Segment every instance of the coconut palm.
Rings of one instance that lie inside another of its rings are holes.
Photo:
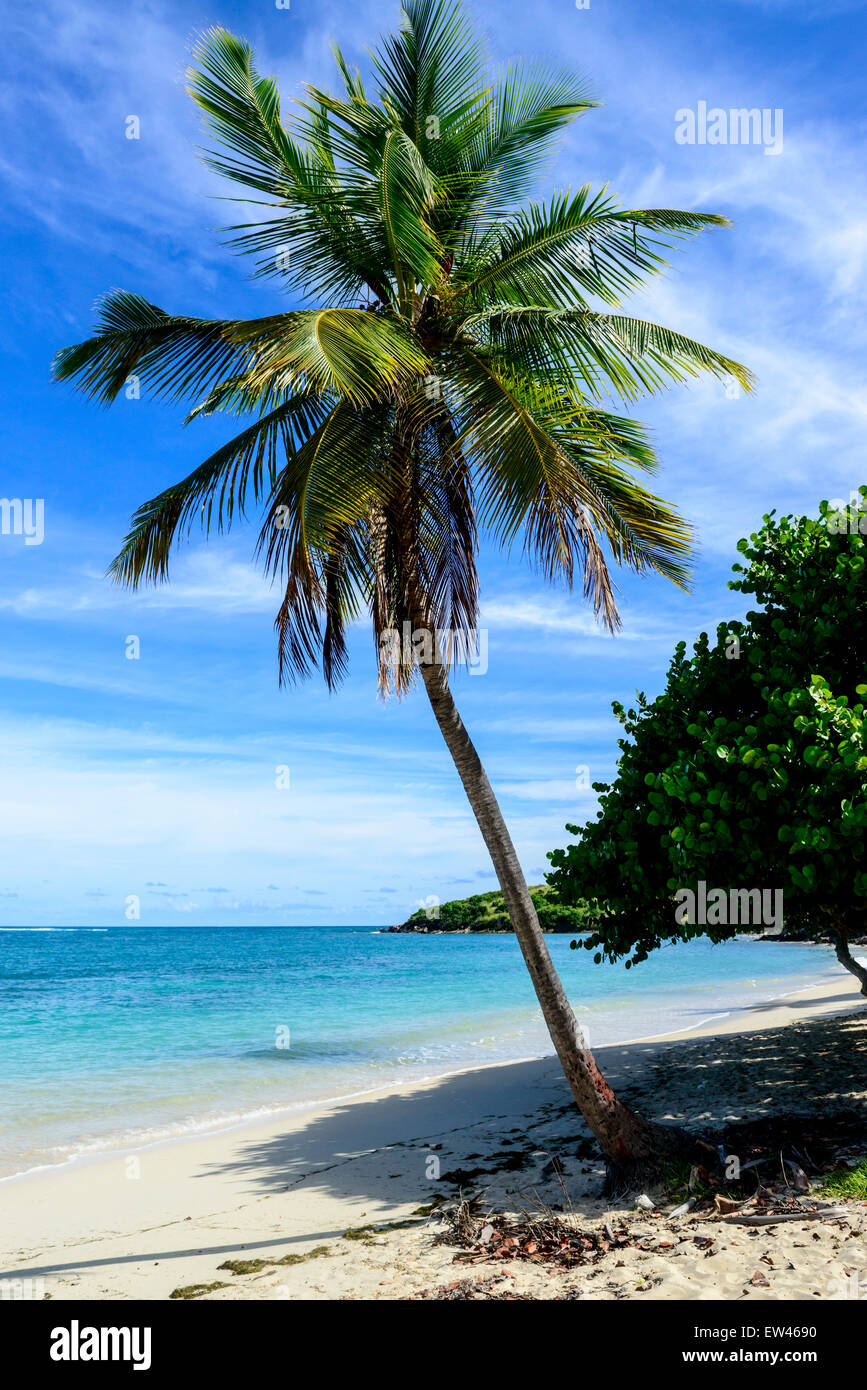
[[[600,621],[613,631],[619,624],[609,563],[687,584],[690,533],[679,514],[637,481],[657,465],[644,429],[621,412],[645,394],[703,373],[751,385],[746,368],[676,332],[618,312],[623,297],[665,266],[662,253],[674,240],[725,222],[713,214],[664,209],[622,210],[608,194],[585,187],[521,206],[557,133],[596,104],[581,78],[546,64],[514,62],[494,75],[460,5],[451,0],[407,0],[400,29],[371,53],[372,92],[334,49],[343,90],[338,97],[311,86],[284,120],[275,79],[259,76],[248,44],[219,28],[197,46],[188,88],[218,146],[208,165],[245,189],[253,220],[229,228],[229,243],[294,302],[313,303],[244,322],[172,315],[130,292],[106,297],[93,338],[58,353],[55,374],[108,403],[133,375],[157,395],[194,404],[192,418],[220,411],[250,418],[245,427],[187,477],[140,507],[110,573],[130,587],[166,579],[175,543],[195,524],[220,531],[255,507],[261,519],[257,555],[283,592],[276,620],[281,681],[299,678],[320,665],[330,687],[346,674],[346,630],[365,609],[372,619],[381,692],[401,695],[421,680],[484,837],[552,1039],[578,1105],[612,1165],[623,1171],[671,1146],[669,1133],[641,1120],[613,1094],[598,1071],[553,966],[506,823],[450,691],[448,669],[467,655],[478,621],[477,535],[506,548],[518,541],[547,580],[579,585]]]

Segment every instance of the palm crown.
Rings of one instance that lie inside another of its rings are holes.
[[[449,0],[407,0],[400,31],[371,54],[375,98],[334,50],[344,89],[339,98],[309,86],[290,120],[282,119],[276,81],[258,76],[248,44],[218,28],[199,44],[189,89],[222,149],[207,160],[214,169],[248,189],[258,220],[231,228],[231,245],[256,257],[256,274],[276,279],[283,291],[319,305],[241,322],[170,315],[135,294],[116,292],[104,299],[95,337],[58,353],[54,372],[109,403],[133,374],[158,395],[196,402],[190,417],[223,411],[253,420],[185,479],[142,506],[110,572],[129,585],[166,578],[172,545],[196,523],[221,529],[255,503],[263,514],[258,553],[286,588],[277,618],[281,675],[300,676],[320,662],[329,685],[346,669],[346,628],[368,607],[378,644],[381,686],[401,690],[413,679],[413,660],[381,638],[402,624],[472,633],[478,622],[477,546],[480,529],[505,547],[519,540],[548,577],[581,582],[598,615],[613,629],[619,621],[602,542],[620,564],[686,582],[690,530],[675,511],[636,481],[657,464],[644,429],[611,407],[704,371],[751,386],[746,368],[676,332],[616,312],[623,296],[662,268],[667,243],[725,220],[709,213],[622,209],[587,187],[518,209],[557,133],[596,103],[576,76],[539,64],[510,64],[493,79],[460,7]]]

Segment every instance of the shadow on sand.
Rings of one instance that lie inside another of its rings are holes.
[[[243,1172],[257,1191],[285,1191],[306,1182],[321,1191],[388,1204],[410,1200],[429,1201],[438,1184],[423,1179],[425,1161],[436,1152],[443,1181],[451,1174],[481,1178],[520,1168],[519,1156],[555,1148],[590,1159],[589,1131],[574,1106],[556,1058],[546,1058],[449,1076],[416,1091],[352,1100],[283,1133],[238,1143],[232,1161],[201,1173]],[[851,1015],[798,1021],[817,1001],[808,997],[791,1001],[792,1023],[772,1029],[655,1043],[640,1042],[597,1049],[602,1071],[622,1097],[649,1118],[686,1124],[698,1132],[713,1132],[733,1116],[752,1119],[772,1112],[811,1113],[861,1105],[867,1085],[867,1015],[863,1009]],[[854,998],[845,992],[827,1003],[851,1006]],[[756,1004],[748,1012],[759,1015],[780,1005]],[[369,1161],[387,1152],[393,1163]]]

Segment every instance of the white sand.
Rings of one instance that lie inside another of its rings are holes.
[[[166,1298],[177,1286],[226,1281],[210,1298],[397,1298],[467,1277],[502,1275],[502,1287],[524,1288],[548,1298],[567,1286],[588,1297],[828,1297],[854,1268],[867,1270],[865,1242],[838,1229],[802,1227],[756,1237],[726,1229],[713,1258],[695,1247],[691,1230],[681,1246],[656,1253],[618,1252],[592,1272],[549,1275],[542,1267],[461,1269],[453,1264],[454,1250],[432,1242],[435,1225],[345,1240],[346,1229],[403,1218],[451,1186],[448,1173],[484,1168],[484,1177],[464,1180],[506,1206],[533,1189],[542,1190],[548,1143],[587,1133],[573,1111],[555,1058],[473,1070],[427,1083],[370,1094],[343,1104],[74,1164],[0,1183],[0,1268],[4,1279],[23,1279],[25,1295],[91,1299]],[[598,1060],[606,1075],[645,1115],[682,1120],[751,1118],[777,1108],[803,1111],[864,1100],[867,1005],[842,971],[839,982],[760,1004],[674,1038],[599,1049]],[[602,1219],[601,1169],[576,1158],[564,1176],[574,1208],[589,1219]],[[329,1253],[304,1262],[238,1275],[217,1269],[226,1259],[276,1259],[325,1245]],[[859,1017],[833,1025],[833,1047],[812,1039],[810,1020],[858,1011]],[[535,1152],[521,1169],[507,1164],[514,1147]],[[769,1286],[748,1284],[749,1276],[765,1271]],[[855,1226],[865,1216],[853,1208]]]

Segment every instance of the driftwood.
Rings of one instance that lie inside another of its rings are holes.
[[[844,1207],[831,1207],[804,1211],[770,1214],[743,1215],[739,1214],[720,1218],[724,1224],[735,1224],[749,1226],[766,1226],[795,1221],[807,1221],[835,1219],[852,1216],[852,1210]]]

